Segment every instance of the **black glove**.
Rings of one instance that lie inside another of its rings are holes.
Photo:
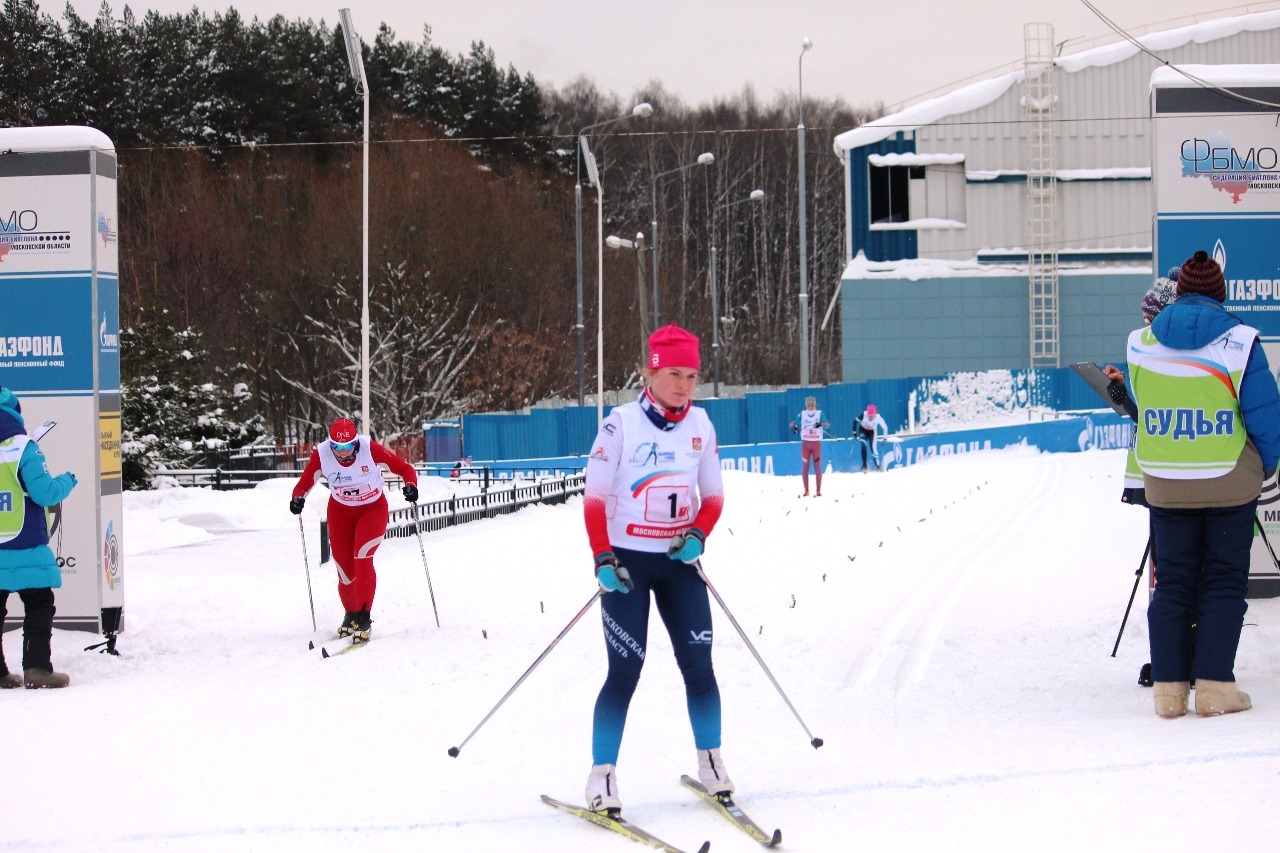
[[[403,487],[402,492],[405,499],[411,503],[416,503],[418,496],[418,490],[415,484],[406,482]]]
[[[291,513],[297,515],[301,514],[305,501],[305,496],[296,496],[291,499],[289,505],[289,509]]]
[[[799,430],[798,426],[793,422],[790,427],[793,434],[798,434]]]
[[[628,571],[618,563],[616,556],[610,551],[604,551],[595,557],[595,570],[598,583],[607,591],[617,591],[625,594],[631,591],[634,585]]]

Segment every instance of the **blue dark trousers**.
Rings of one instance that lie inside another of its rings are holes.
[[[1148,620],[1153,681],[1176,682],[1200,679],[1234,682],[1234,663],[1247,605],[1245,601],[1257,501],[1234,507],[1187,509],[1150,508],[1156,550],[1155,591],[1148,608]]]
[[[721,739],[721,717],[720,696],[712,665],[712,623],[707,589],[693,566],[669,559],[663,554],[614,549],[619,561],[630,573],[635,586],[629,593],[611,592],[601,597],[601,612],[608,659],[608,676],[595,704],[592,742],[593,764],[616,764],[631,698],[637,686],[647,652],[647,637],[651,597],[669,634],[686,689],[686,701],[697,750],[719,748]]]

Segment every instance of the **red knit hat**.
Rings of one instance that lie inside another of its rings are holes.
[[[648,339],[650,353],[648,366],[653,369],[672,367],[682,367],[700,371],[699,340],[696,336],[673,323],[654,332]]]
[[[1199,250],[1183,264],[1177,282],[1177,295],[1195,294],[1209,297],[1224,303],[1226,296],[1226,287],[1223,273],[1217,262],[1210,257],[1206,251]]]
[[[329,433],[330,440],[336,443],[345,443],[353,441],[357,435],[357,431],[353,422],[345,418],[339,418],[332,423]]]

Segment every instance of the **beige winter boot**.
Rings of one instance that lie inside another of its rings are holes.
[[[70,680],[68,675],[50,670],[35,668],[24,669],[25,688],[29,689],[50,688],[62,688],[67,686]]]
[[[22,687],[24,683],[22,676],[16,673],[8,673],[0,678],[0,689],[9,689]]]
[[[1189,691],[1190,687],[1189,682],[1154,682],[1154,700],[1156,713],[1163,718],[1176,718],[1184,715],[1187,711]]]
[[[1198,679],[1196,683],[1196,696],[1195,705],[1196,713],[1201,716],[1212,716],[1249,710],[1252,706],[1249,695],[1239,690],[1234,682],[1227,682]]]

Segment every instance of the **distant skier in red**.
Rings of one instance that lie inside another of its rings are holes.
[[[306,495],[322,476],[328,483],[330,494],[327,511],[331,551],[337,566],[339,595],[346,611],[338,636],[352,636],[355,643],[368,641],[372,621],[371,610],[376,588],[376,574],[373,563],[374,554],[384,538],[388,522],[388,508],[380,465],[384,464],[404,481],[403,496],[413,504],[418,496],[416,471],[412,466],[365,435],[360,435],[350,420],[342,418],[335,421],[329,430],[329,439],[317,444],[294,490],[289,506],[291,513],[301,514]]]

